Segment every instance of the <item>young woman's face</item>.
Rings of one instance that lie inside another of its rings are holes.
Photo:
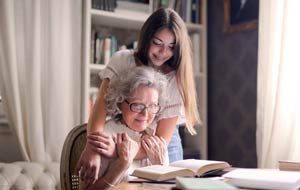
[[[149,60],[152,65],[153,66],[157,68],[161,67],[164,63],[172,57],[174,53],[173,51],[175,44],[175,39],[174,35],[169,29],[165,28],[157,32],[156,33],[151,41],[151,44],[149,49],[148,56]]]
[[[133,93],[130,99],[125,100],[121,105],[120,107],[122,111],[122,117],[127,126],[135,131],[139,132],[143,131],[151,124],[154,119],[156,115],[157,114],[150,113],[156,110],[154,109],[157,108],[159,95],[158,96],[158,91],[152,88],[149,87],[139,86]],[[140,109],[138,108],[143,108],[143,104],[144,105],[149,108],[144,109]],[[131,109],[130,107],[131,104]]]

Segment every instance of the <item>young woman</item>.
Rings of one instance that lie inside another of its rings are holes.
[[[88,143],[93,144],[93,149],[97,152],[98,148],[103,149],[106,145],[101,144],[107,142],[113,142],[106,144],[118,147],[112,152],[114,156],[109,157],[102,157],[101,162],[101,167],[98,178],[95,183],[91,185],[84,182],[80,183],[80,189],[108,189],[127,177],[135,168],[152,164],[167,164],[167,145],[163,137],[153,136],[156,125],[150,127],[151,123],[159,116],[159,112],[164,104],[164,91],[166,87],[167,81],[166,77],[160,73],[149,67],[136,67],[129,71],[122,73],[119,78],[111,81],[107,92],[106,101],[106,106],[107,114],[112,118],[106,121],[104,133],[100,135],[94,134],[88,136]],[[141,145],[146,151],[147,158],[143,159],[135,160],[134,159]]]
[[[113,55],[110,62],[104,71],[100,75],[102,81],[97,99],[88,122],[88,134],[95,132],[103,131],[106,115],[105,109],[106,105],[104,99],[109,81],[113,78],[118,77],[121,72],[126,71],[138,66],[145,65],[154,68],[164,74],[168,80],[168,84],[166,89],[170,100],[159,116],[156,123],[157,127],[155,135],[164,138],[169,145],[168,148],[170,162],[183,158],[181,140],[178,131],[178,125],[184,123],[190,133],[195,135],[194,125],[200,121],[197,107],[195,86],[192,68],[192,63],[190,41],[185,24],[181,18],[174,10],[168,8],[166,9],[159,9],[152,14],[145,22],[140,32],[138,43],[138,47],[136,51],[130,50],[123,50],[118,52]],[[91,146],[88,142],[81,156],[78,168],[84,168],[80,176],[91,183],[96,179],[100,166],[101,156],[92,150]],[[136,157],[137,159],[146,157],[145,151],[141,148]],[[108,156],[107,152],[103,150],[101,155]]]

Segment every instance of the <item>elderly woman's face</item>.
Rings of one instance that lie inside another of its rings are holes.
[[[156,114],[151,113],[156,111],[157,105],[158,105],[159,95],[157,90],[150,87],[139,86],[133,93],[130,99],[128,99],[121,104],[122,116],[123,120],[132,130],[140,132],[146,129],[153,121],[156,115]],[[146,109],[142,109],[145,105]]]

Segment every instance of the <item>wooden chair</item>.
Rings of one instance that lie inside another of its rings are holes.
[[[78,126],[77,126],[71,130],[67,136],[65,141],[63,147],[61,158],[60,168],[60,172],[61,190],[78,190],[79,188],[79,176],[75,174],[76,165],[85,146],[86,142],[86,130],[87,124],[83,124]]]

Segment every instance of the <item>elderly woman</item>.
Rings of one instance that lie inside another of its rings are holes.
[[[154,164],[168,164],[167,149],[166,141],[162,137],[154,136],[155,126],[150,126],[158,115],[165,101],[164,89],[166,88],[167,81],[166,77],[162,74],[149,67],[141,67],[134,68],[129,71],[123,73],[117,78],[111,81],[106,96],[106,105],[107,113],[112,118],[106,121],[105,133],[91,133],[88,137],[88,141],[92,146],[93,150],[105,156],[101,157],[101,168],[98,175],[98,179],[92,184],[81,182],[80,189],[108,189],[113,187],[114,185],[127,178],[134,168]],[[147,154],[147,158],[135,160],[134,159],[141,145]],[[80,172],[84,172],[88,175],[90,171],[83,171],[82,167]]]

